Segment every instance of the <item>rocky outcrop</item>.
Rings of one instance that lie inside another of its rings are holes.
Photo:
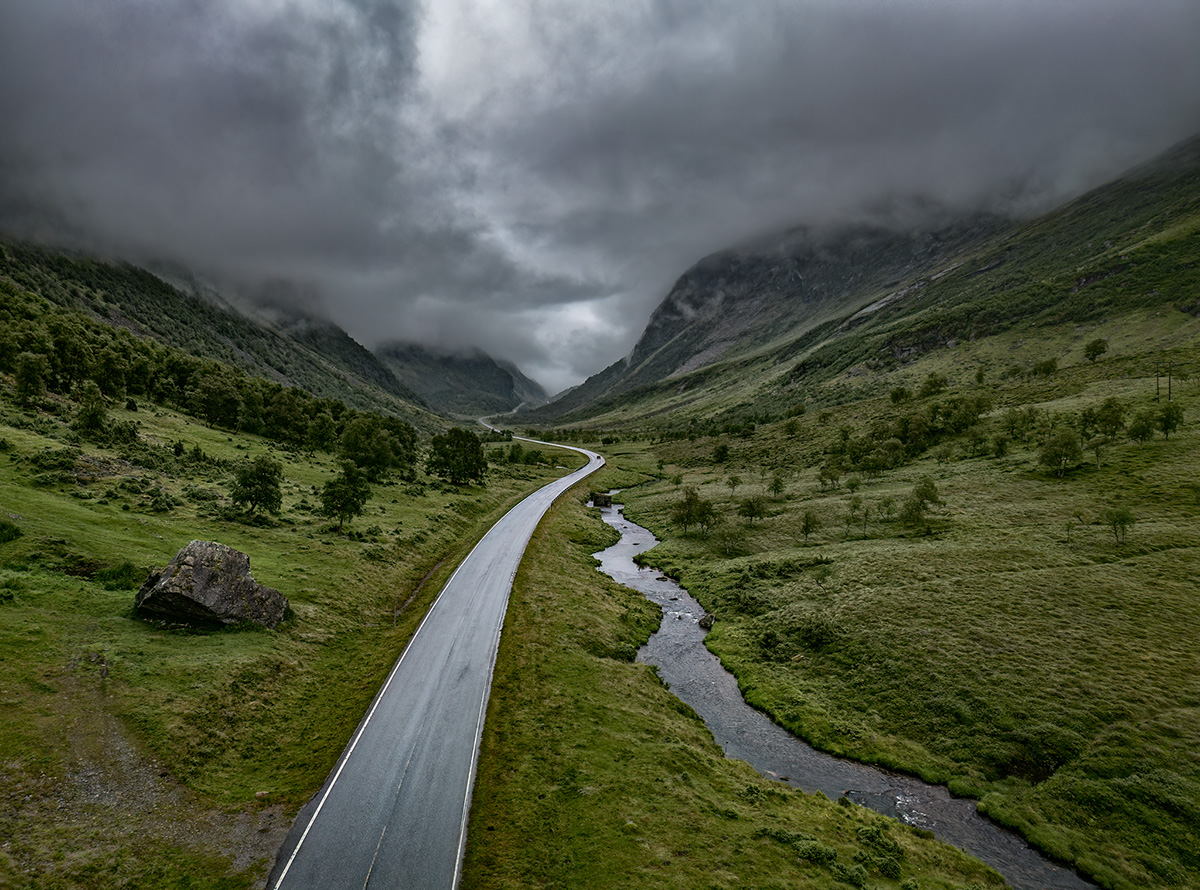
[[[249,621],[271,628],[277,627],[289,608],[288,599],[278,591],[255,582],[251,574],[249,557],[240,551],[219,543],[194,540],[180,550],[166,567],[150,574],[135,597],[135,609],[140,616],[173,623],[202,627],[214,627]]]

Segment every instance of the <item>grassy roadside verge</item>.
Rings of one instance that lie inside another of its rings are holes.
[[[558,502],[536,532],[514,584],[490,700],[470,824],[463,888],[554,887],[559,888],[698,887],[826,888],[837,878],[854,886],[942,888],[1001,885],[997,875],[960,852],[857,807],[840,805],[764,780],[746,764],[725,758],[695,713],[667,692],[650,668],[625,659],[658,625],[659,609],[596,572],[590,554],[611,542],[613,533],[579,503],[587,491],[578,488]],[[607,468],[586,484],[593,489],[628,485],[642,474]]]
[[[331,455],[284,451],[259,438],[216,430],[161,407],[111,411],[115,420],[138,423],[138,460],[78,440],[68,425],[69,411],[22,411],[0,400],[0,516],[13,529],[0,544],[0,777],[0,886],[18,888],[142,887],[241,888],[259,885],[296,809],[319,787],[391,665],[456,563],[499,516],[525,494],[563,472],[552,467],[499,465],[484,486],[456,488],[427,479],[375,487],[365,513],[340,534],[314,512],[317,488],[337,471]],[[181,632],[142,621],[132,614],[133,593],[151,567],[161,566],[192,538],[219,540],[250,554],[255,578],[286,593],[296,614],[274,631]],[[279,517],[250,525],[225,518],[231,462],[268,452],[284,465],[283,508]],[[174,442],[185,443],[184,457],[174,454]],[[561,464],[582,462],[564,451]]]

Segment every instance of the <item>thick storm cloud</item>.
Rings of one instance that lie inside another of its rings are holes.
[[[295,293],[306,311],[315,305],[369,346],[391,338],[486,349],[556,389],[576,382],[627,352],[674,278],[704,253],[787,226],[893,215],[909,207],[1032,213],[1077,194],[1200,129],[1200,5],[1191,0],[999,0],[983,3],[884,0],[568,3],[545,0],[430,0],[425,5],[351,0],[15,0],[0,13],[0,224],[10,231],[79,244],[136,260],[180,262],[246,297]]]

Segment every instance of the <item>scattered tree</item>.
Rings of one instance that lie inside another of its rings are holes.
[[[73,424],[74,428],[83,434],[94,436],[103,432],[107,418],[107,407],[105,398],[99,386],[93,380],[86,380],[80,388],[79,397],[80,407]]]
[[[262,455],[255,459],[243,461],[235,470],[234,483],[231,492],[231,498],[236,505],[245,506],[252,515],[260,509],[277,515],[281,508],[281,486],[283,478],[282,464],[268,455]]]
[[[822,526],[822,522],[820,516],[815,510],[810,508],[805,510],[803,514],[800,529],[803,535],[805,544],[807,545],[809,536],[819,530]]]
[[[1077,434],[1071,429],[1060,429],[1042,444],[1039,454],[1039,461],[1048,468],[1054,471],[1056,476],[1063,477],[1068,471],[1076,466],[1082,457],[1082,453]]]
[[[786,485],[782,476],[777,473],[773,478],[769,488],[770,493],[777,498],[781,497],[784,493],[786,489]]]
[[[847,503],[847,511],[845,515],[846,537],[849,537],[851,527],[856,521],[862,508],[862,497],[854,494]]]
[[[736,488],[743,482],[738,475],[730,475],[727,479],[727,484],[730,488],[731,498],[735,492]]]
[[[1123,403],[1115,397],[1108,397],[1096,411],[1095,416],[1096,428],[1112,442],[1124,430],[1126,409]]]
[[[366,474],[350,461],[343,461],[338,476],[324,484],[321,495],[322,507],[322,515],[338,519],[338,530],[342,529],[345,521],[361,514],[370,495],[370,487]]]
[[[901,509],[901,517],[908,525],[918,525],[925,522],[927,512],[934,506],[942,504],[936,485],[930,477],[922,475],[904,502]]]
[[[1158,418],[1152,410],[1147,409],[1138,412],[1130,422],[1126,431],[1129,437],[1140,446],[1153,437],[1157,424]]]
[[[1052,357],[1035,363],[1032,367],[1032,375],[1042,377],[1050,377],[1058,370],[1058,363],[1057,358]]]
[[[763,500],[760,496],[751,496],[744,499],[739,507],[739,515],[747,519],[751,527],[757,519],[761,519],[765,514],[765,507]]]
[[[1097,359],[1108,351],[1108,344],[1106,339],[1102,338],[1097,338],[1088,342],[1084,349],[1085,358],[1093,364]]]
[[[1105,522],[1112,530],[1117,544],[1122,546],[1125,542],[1127,531],[1136,521],[1130,509],[1123,505],[1106,510],[1103,517]]]
[[[723,442],[715,446],[713,452],[713,458],[714,463],[724,463],[729,457],[729,446]]]
[[[834,462],[828,462],[822,465],[818,472],[818,478],[823,490],[827,488],[836,489],[839,485],[842,474],[841,468]]]
[[[1177,402],[1168,402],[1159,409],[1157,420],[1158,429],[1163,432],[1164,436],[1169,439],[1170,434],[1178,429],[1182,422],[1183,416],[1183,410]]]
[[[404,475],[411,475],[415,460],[416,431],[409,425],[393,418],[385,418],[375,415],[358,415],[346,424],[339,441],[338,454],[344,460],[349,460],[366,473],[369,481],[376,483],[385,481],[394,469]],[[474,438],[478,444],[478,437],[464,430],[458,431]]]

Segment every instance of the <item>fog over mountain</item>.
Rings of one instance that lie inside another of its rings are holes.
[[[788,226],[868,219],[905,226],[932,215],[982,209],[1017,215],[1047,209],[1200,129],[1200,5],[1191,0],[996,0],[992,2],[713,2],[632,0],[618,4],[567,4],[537,0],[437,0],[424,5],[356,0],[15,0],[0,9],[0,224],[9,232],[72,243],[139,261],[184,263],[232,294],[296,294],[370,347],[387,340],[419,341],[453,349],[477,346],[520,367],[552,390],[577,382],[628,351],[676,276],[705,253]]]

